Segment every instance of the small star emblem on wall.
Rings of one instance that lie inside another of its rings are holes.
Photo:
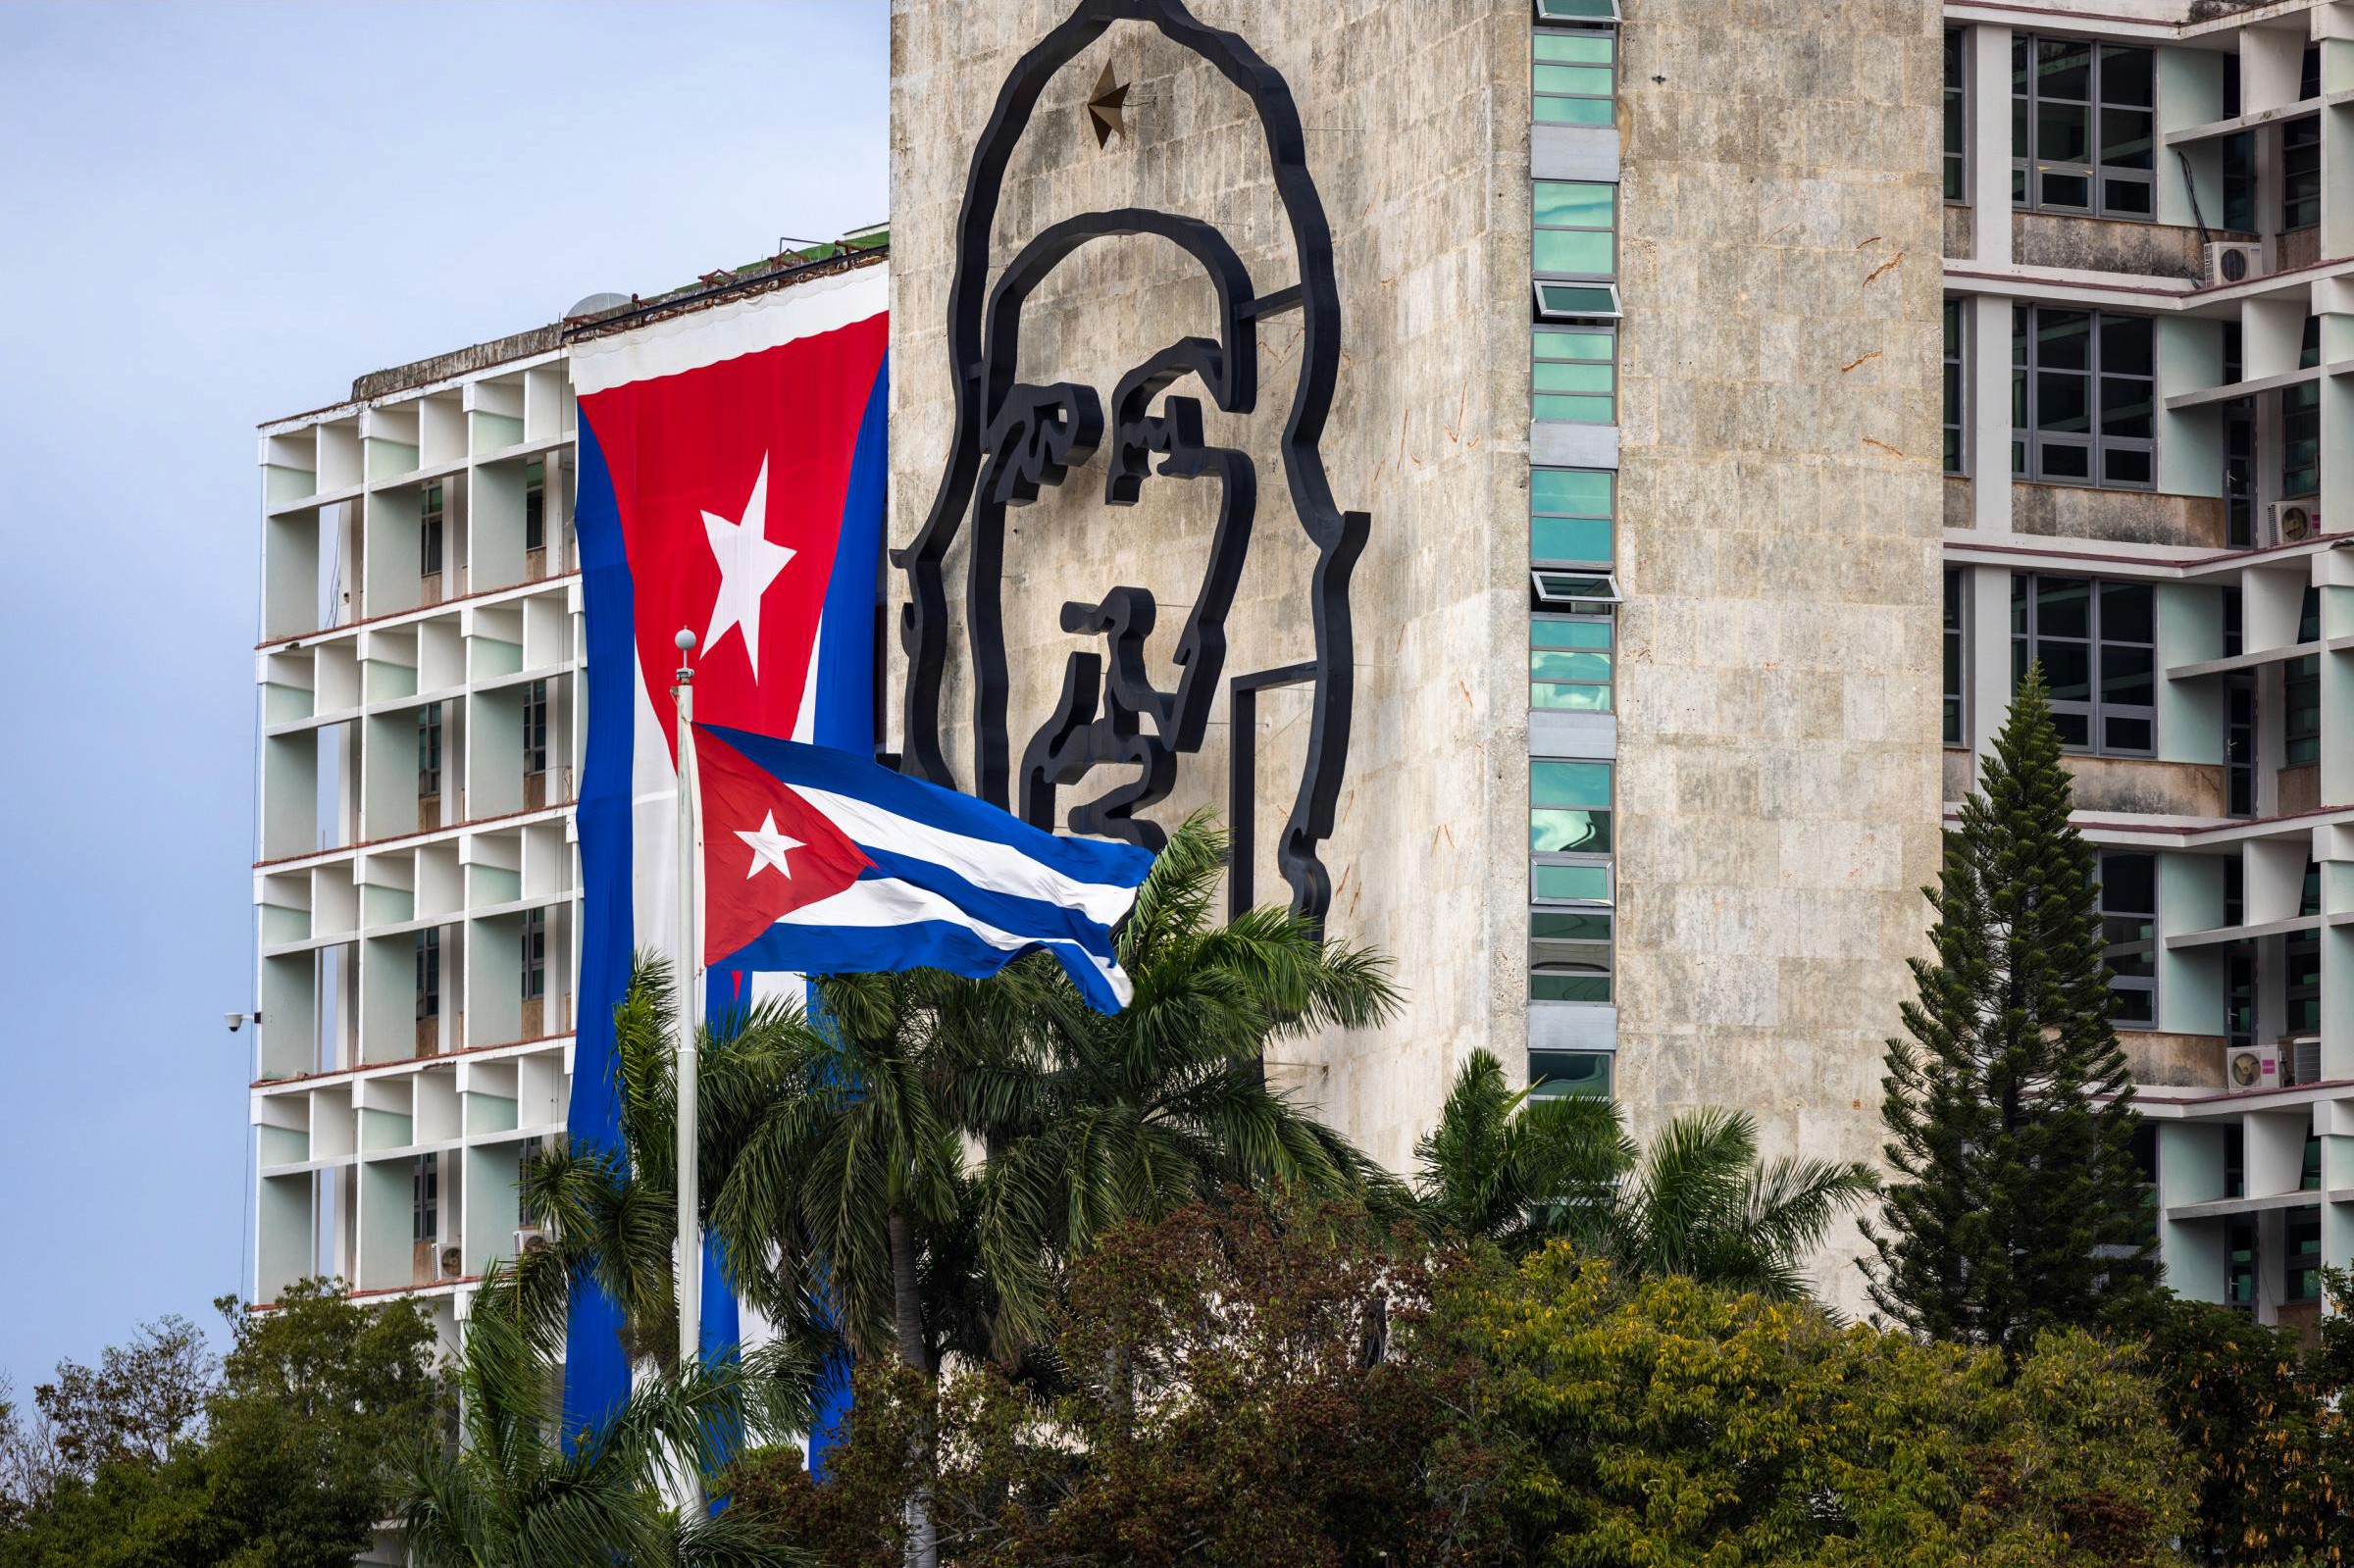
[[[1119,134],[1124,138],[1127,133],[1122,115],[1122,108],[1131,84],[1115,82],[1111,65],[1107,61],[1096,85],[1094,95],[1087,103],[1086,107],[1100,148],[1105,145],[1112,135]]]

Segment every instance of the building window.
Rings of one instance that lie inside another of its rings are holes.
[[[1530,498],[1530,557],[1532,566],[1609,568],[1613,560],[1614,475],[1611,471],[1539,468],[1531,470]]]
[[[1603,1003],[1612,1000],[1612,949],[1614,916],[1610,849],[1611,765],[1607,763],[1536,760],[1531,763],[1531,844],[1533,856],[1529,931],[1529,993],[1531,1000]]]
[[[2290,1303],[2318,1302],[2322,1297],[2320,1274],[2322,1259],[2320,1207],[2316,1204],[2288,1210],[2283,1217],[2283,1300]],[[2309,1153],[2318,1156],[2318,1140],[2309,1139]],[[2314,1171],[2317,1180],[2307,1186],[2318,1187],[2318,1169]]]
[[[2103,933],[2103,958],[2111,970],[2112,1017],[2121,1026],[2151,1028],[2157,1027],[2155,955],[2157,938],[2156,856],[2151,854],[2102,852],[2098,859],[2098,904]]]
[[[2281,389],[2282,468],[2281,492],[2286,498],[2313,495],[2319,490],[2321,385],[2315,379]],[[2320,365],[2319,315],[2307,316],[2299,357],[2299,369],[2313,369]]]
[[[1585,1096],[1608,1098],[1612,1087],[1612,1053],[1595,1051],[1531,1051],[1528,1058],[1531,1098]]]
[[[2013,109],[2014,204],[2033,209],[2146,221],[2154,219],[2154,51],[2074,38],[2046,38],[2015,33],[2013,44]]]
[[[420,520],[420,575],[429,578],[436,577],[443,571],[444,549],[444,512],[442,487],[437,483],[427,486],[423,496]]]
[[[522,716],[523,766],[526,776],[544,774],[547,766],[548,717],[547,682],[543,679],[531,682],[525,686]]]
[[[2014,574],[2011,584],[2014,682],[2023,681],[2028,666],[2039,661],[2050,688],[2054,722],[2066,749],[2146,757],[2154,752],[2154,594],[2149,584]]]
[[[2226,1222],[2226,1303],[2231,1307],[2252,1310],[2255,1300],[2257,1225],[2254,1215],[2230,1215]]]
[[[438,1186],[437,1153],[427,1153],[417,1157],[413,1173],[413,1241],[431,1241],[438,1239]]]
[[[524,546],[527,551],[543,550],[545,543],[544,519],[544,460],[535,460],[525,466],[525,492]]]
[[[1612,711],[1612,681],[1613,622],[1610,615],[1532,615],[1530,633],[1530,708],[1606,713]]]
[[[1531,850],[1540,853],[1608,853],[1611,849],[1611,800],[1612,765],[1607,762],[1537,760],[1531,762]]]
[[[2235,672],[2226,677],[2225,690],[2226,702],[2226,758],[2227,774],[2227,814],[2242,817],[2255,815],[2256,685],[2251,672]]]
[[[417,746],[418,771],[417,791],[420,797],[437,797],[441,791],[442,737],[441,704],[436,702],[421,708],[418,714]]]
[[[2310,655],[2286,662],[2284,669],[2283,701],[2285,764],[2291,766],[2317,763],[2320,753],[2321,681],[2318,655]]]
[[[415,1016],[420,1021],[438,1019],[440,1012],[440,934],[437,927],[417,933],[415,938]]]
[[[1532,416],[1539,421],[1607,424],[1614,422],[1614,331],[1605,325],[1572,329],[1538,327],[1532,333]]]
[[[2255,159],[2255,132],[2242,130],[2221,139],[2222,226],[2226,229],[2246,234],[2256,232],[2257,180]],[[2236,82],[2236,72],[2226,67],[2226,81]],[[2236,112],[2226,107],[2225,118],[2236,118]]]
[[[522,957],[521,997],[527,1001],[543,998],[546,990],[546,912],[543,908],[524,911],[521,926],[521,951]]]
[[[2283,184],[2282,189],[2281,228],[2285,229],[2316,226],[2320,221],[2322,184],[2320,117],[2313,115],[2285,123],[2281,131]]]
[[[1962,745],[1965,737],[1965,602],[1964,574],[1956,569],[1944,572],[1943,635],[1943,742],[1948,745]]]
[[[1619,19],[1618,0],[1536,0],[1536,15],[1539,22],[1615,22]]]
[[[2013,312],[2013,473],[2036,481],[2146,489],[2154,483],[2154,382],[2153,325],[2149,318],[2018,304]]]
[[[1536,123],[1609,126],[1614,120],[1615,34],[1610,30],[1537,27],[1532,31],[1532,118]]]
[[[1538,315],[1545,320],[1616,316],[1619,309],[1615,286],[1616,185],[1608,182],[1538,180],[1533,183],[1532,270]]]
[[[1944,303],[1942,317],[1943,348],[1943,469],[1948,475],[1965,473],[1964,421],[1964,347],[1963,301],[1949,297]]]
[[[1948,27],[1943,36],[1943,195],[1947,202],[1967,201],[1968,126],[1964,31]]]

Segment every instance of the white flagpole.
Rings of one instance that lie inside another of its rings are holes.
[[[677,1109],[677,1154],[679,1355],[682,1372],[693,1364],[699,1352],[701,1247],[699,1225],[698,1053],[696,1034],[703,973],[698,936],[699,815],[695,797],[696,775],[692,732],[692,672],[689,660],[697,638],[691,631],[680,630],[675,640],[681,656],[674,688],[677,718],[679,912],[678,929],[676,1105]]]

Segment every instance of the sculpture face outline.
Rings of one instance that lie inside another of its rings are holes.
[[[1256,519],[1257,470],[1247,452],[1206,443],[1199,399],[1161,395],[1190,374],[1225,413],[1248,414],[1257,406],[1257,323],[1278,313],[1301,313],[1300,370],[1278,455],[1297,518],[1316,553],[1307,595],[1315,648],[1305,765],[1275,857],[1297,912],[1320,920],[1332,887],[1319,851],[1331,833],[1347,752],[1355,690],[1348,582],[1370,529],[1366,513],[1342,511],[1333,500],[1318,450],[1339,363],[1340,313],[1328,224],[1306,167],[1300,116],[1283,79],[1236,34],[1203,25],[1180,0],[1080,0],[1069,16],[1015,64],[974,150],[958,223],[947,324],[956,411],[949,450],[926,524],[893,559],[908,580],[900,629],[909,666],[903,700],[905,772],[955,788],[943,744],[939,700],[950,643],[946,555],[970,521],[965,615],[974,682],[975,795],[1052,827],[1062,790],[1101,765],[1135,764],[1137,778],[1072,809],[1072,827],[1158,848],[1161,831],[1135,811],[1168,794],[1179,754],[1200,750],[1225,666],[1225,623]],[[1261,296],[1225,236],[1201,219],[1137,207],[1079,214],[1041,231],[989,285],[988,243],[1007,166],[1039,96],[1055,72],[1118,21],[1143,22],[1210,64],[1246,94],[1258,114],[1294,244],[1300,282]],[[1154,687],[1142,656],[1157,611],[1149,590],[1118,585],[1094,604],[1065,604],[1063,630],[1102,637],[1103,651],[1071,654],[1051,719],[1024,741],[1016,788],[1005,713],[1008,686],[1000,600],[1005,514],[1089,460],[1109,434],[1105,503],[1133,505],[1148,478],[1209,479],[1219,486],[1218,516],[1195,602],[1177,640],[1175,686]],[[1159,236],[1186,251],[1205,272],[1216,297],[1217,336],[1184,336],[1147,357],[1116,383],[1107,413],[1093,386],[1022,383],[1016,379],[1022,307],[1058,263],[1089,240],[1132,234]]]

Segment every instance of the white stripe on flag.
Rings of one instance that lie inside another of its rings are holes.
[[[856,843],[867,844],[940,865],[983,889],[1081,910],[1091,920],[1106,929],[1128,913],[1137,896],[1136,888],[1081,882],[1005,844],[961,835],[894,813],[857,797],[796,785],[795,789]]]
[[[1009,934],[976,918],[940,895],[895,878],[862,878],[843,892],[789,911],[776,923],[812,926],[890,927],[932,921],[962,927],[991,947],[1009,952],[1033,945],[1071,949],[1096,969],[1124,1007],[1133,997],[1132,986],[1124,972],[1073,940]]]

